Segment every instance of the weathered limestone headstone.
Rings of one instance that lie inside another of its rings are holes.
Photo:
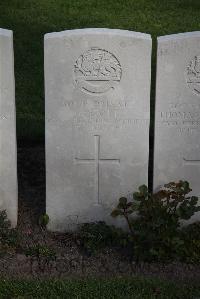
[[[15,94],[14,71],[13,42],[13,35],[11,30],[0,29],[0,210],[6,210],[8,217],[12,223],[14,227],[17,223],[17,178],[16,155],[16,133],[15,110]]]
[[[146,34],[120,30],[98,29],[82,29],[46,34],[45,39],[45,65],[46,99],[46,200],[47,212],[50,217],[49,229],[60,231],[73,229],[79,223],[103,220],[111,224],[112,219],[110,213],[115,206],[120,196],[126,195],[134,190],[141,184],[147,184],[148,175],[149,117],[150,75],[151,61],[151,37]]]
[[[160,186],[171,181],[186,180],[190,182],[194,194],[200,195],[200,32],[193,32],[191,33],[184,33],[160,37],[158,39],[157,76],[156,101],[155,139],[154,172],[154,189]]]

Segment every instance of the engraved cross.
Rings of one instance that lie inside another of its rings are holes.
[[[183,159],[185,163],[185,164],[190,165],[198,165],[199,164],[200,166],[200,160],[196,159],[189,159],[183,158]]]
[[[99,172],[101,163],[111,163],[111,164],[115,163],[119,164],[120,163],[120,159],[101,159],[100,156],[100,136],[98,135],[94,135],[95,154],[94,159],[85,159],[75,158],[76,163],[81,164],[90,163],[94,164],[95,170],[95,203],[99,205],[100,204],[99,193],[99,178],[100,174]]]

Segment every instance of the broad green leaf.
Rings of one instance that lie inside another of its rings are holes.
[[[141,200],[143,196],[140,196],[142,195],[138,192],[134,192],[136,193],[133,193],[133,199],[137,201],[140,201]]]
[[[198,197],[194,196],[191,196],[191,201],[189,202],[193,205],[196,205],[198,201]]]
[[[116,209],[112,211],[111,216],[115,218],[116,217],[124,214],[123,213],[123,212],[117,209]]]
[[[126,205],[127,203],[127,198],[126,197],[122,197],[119,199],[119,203],[123,205]]]
[[[141,185],[139,188],[140,193],[141,193],[145,195],[148,193],[148,189],[146,185]]]

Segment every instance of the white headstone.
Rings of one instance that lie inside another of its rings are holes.
[[[171,181],[186,180],[190,182],[194,194],[200,195],[200,32],[193,32],[191,33],[184,33],[160,37],[158,39],[157,76],[156,99],[155,141],[154,168],[154,189]]]
[[[46,93],[46,200],[47,213],[50,217],[49,229],[60,231],[73,229],[79,223],[103,220],[111,224],[112,220],[110,213],[117,203],[120,196],[126,195],[142,184],[147,184],[148,174],[149,120],[151,57],[151,37],[146,34],[121,30],[99,29],[82,29],[46,34],[45,39],[45,71]]]
[[[0,29],[0,210],[6,210],[8,217],[14,227],[17,223],[17,188],[16,145],[16,132],[15,109],[15,93],[14,70],[13,40],[13,35],[11,30]]]

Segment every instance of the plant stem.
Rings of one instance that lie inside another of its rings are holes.
[[[124,210],[124,216],[127,222],[129,229],[132,234],[133,235],[134,235],[134,231],[133,230],[128,216],[125,209]]]

